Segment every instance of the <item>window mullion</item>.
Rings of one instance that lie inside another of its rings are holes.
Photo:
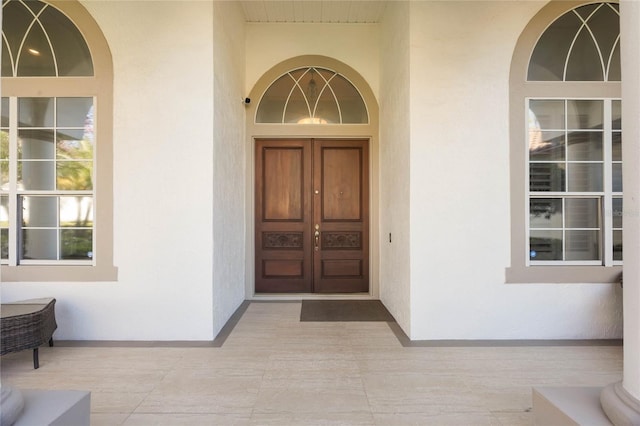
[[[613,212],[612,189],[612,103],[611,99],[604,100],[603,151],[603,182],[604,188],[602,212],[602,224],[603,228],[602,233],[602,245],[604,266],[613,266]]]
[[[19,237],[18,228],[18,210],[19,206],[17,194],[18,160],[18,97],[10,97],[9,100],[9,202],[8,200],[9,216],[8,245],[9,247],[8,260],[10,266],[16,266],[18,261],[18,241]]]
[[[525,155],[526,156],[525,163],[525,178],[524,182],[525,186],[524,190],[526,195],[525,198],[525,235],[526,249],[523,254],[525,257],[525,266],[531,266],[531,238],[530,215],[531,192],[530,189],[530,157],[529,142],[530,128],[528,124],[523,127],[525,127],[524,141],[526,142]],[[525,98],[524,118],[524,122],[528,123],[530,107],[530,98]]]

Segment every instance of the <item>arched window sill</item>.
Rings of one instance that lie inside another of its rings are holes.
[[[607,283],[619,283],[622,270],[622,266],[614,266],[610,267],[598,266],[559,266],[518,266],[506,268],[505,273],[505,282],[517,284],[532,283],[541,283],[564,284],[581,283],[583,284],[596,283],[602,284]]]
[[[98,282],[117,281],[118,277],[118,271],[117,267],[111,266],[72,266],[64,265],[48,266],[30,265],[12,266],[2,265],[0,273],[2,283],[15,282]]]

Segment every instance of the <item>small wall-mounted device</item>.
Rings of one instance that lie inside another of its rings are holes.
[[[250,105],[251,99],[248,97],[247,97],[244,99],[244,103],[248,105],[249,103]]]

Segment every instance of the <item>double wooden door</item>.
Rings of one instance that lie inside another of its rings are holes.
[[[256,141],[255,182],[255,286],[258,293],[344,293],[369,292],[369,203],[368,140],[288,139],[260,139]]]

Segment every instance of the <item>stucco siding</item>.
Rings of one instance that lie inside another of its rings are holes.
[[[516,41],[528,22],[544,3],[540,2],[413,2],[411,6],[411,222],[411,338],[416,339],[506,339],[617,338],[622,333],[620,291],[615,285],[505,284],[505,268],[510,265],[509,170],[509,75],[511,58]]]
[[[118,269],[118,281],[97,283],[2,283],[2,299],[10,300],[49,296],[57,298],[56,313],[59,326],[55,339],[120,340],[208,340],[213,339],[212,300],[212,143],[213,87],[212,4],[204,2],[135,2],[89,1],[83,3],[102,29],[112,52],[114,67],[114,126],[113,130],[114,178],[114,262]]]
[[[243,218],[245,214],[245,160],[247,146],[244,139],[245,119],[245,107],[243,102],[244,66],[244,19],[240,5],[236,2],[214,2],[214,100],[213,207],[213,303],[214,331],[216,335],[245,297],[245,231]]]
[[[408,335],[410,331],[410,300],[411,296],[410,279],[410,264],[412,257],[410,251],[409,192],[410,152],[410,101],[411,95],[409,61],[410,37],[409,28],[409,4],[405,2],[395,2],[387,5],[381,28],[381,40],[380,131],[380,298],[399,324]]]

